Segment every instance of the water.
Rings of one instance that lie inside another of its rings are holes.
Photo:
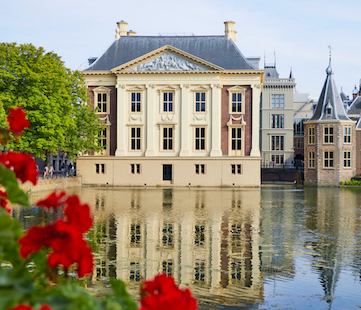
[[[113,276],[124,280],[132,294],[137,297],[141,278],[151,278],[159,272],[172,274],[180,286],[190,286],[203,309],[360,309],[361,249],[361,189],[315,188],[297,189],[293,188],[233,189],[213,189],[107,188],[73,189],[81,196],[81,200],[90,204],[94,215],[94,226],[89,235],[89,241],[95,249],[96,269],[89,283],[89,289],[95,294],[101,295],[109,291],[108,279]],[[14,216],[21,219],[24,227],[48,221],[61,215],[47,213],[40,209],[15,209]],[[33,202],[45,194],[41,193],[32,197]]]

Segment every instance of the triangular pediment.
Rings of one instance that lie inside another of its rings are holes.
[[[113,73],[128,72],[182,72],[197,71],[201,72],[208,71],[223,71],[223,68],[215,65],[197,57],[168,45],[153,51],[127,63],[111,70]]]

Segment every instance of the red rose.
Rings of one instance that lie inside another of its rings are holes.
[[[20,304],[15,307],[10,309],[5,309],[8,310],[33,310],[33,307],[29,305],[24,304]]]
[[[29,122],[26,118],[26,112],[20,107],[16,108],[10,108],[9,112],[10,114],[7,118],[8,124],[9,122],[10,131],[19,135],[21,135],[23,130],[30,127],[30,123]]]

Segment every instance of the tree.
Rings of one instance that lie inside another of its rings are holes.
[[[57,154],[58,146],[71,158],[75,156],[80,152],[85,153],[92,151],[100,151],[101,149],[96,140],[99,133],[103,129],[103,124],[93,110],[84,103],[88,101],[87,91],[81,74],[77,71],[73,71],[65,67],[64,63],[58,55],[52,52],[46,52],[42,47],[37,48],[31,44],[0,43],[0,123],[4,117],[4,113],[8,113],[10,108],[20,106],[26,111],[31,127],[25,131],[17,143],[12,142],[6,147],[16,150],[20,150],[31,153],[35,156],[48,160],[50,152]]]

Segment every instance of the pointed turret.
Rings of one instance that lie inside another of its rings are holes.
[[[292,70],[292,66],[290,70],[289,78],[292,79],[294,78]]]
[[[329,65],[326,71],[327,76],[318,101],[314,114],[310,120],[310,121],[327,120],[341,120],[350,121],[346,113],[344,108],[343,103],[337,89],[335,82],[333,78],[333,71],[331,65],[331,59]]]

